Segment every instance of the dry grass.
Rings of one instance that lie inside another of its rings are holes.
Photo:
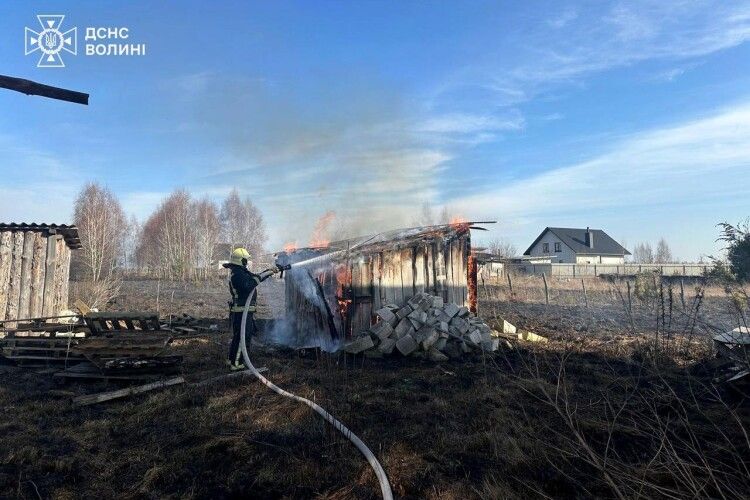
[[[711,383],[714,367],[699,340],[677,350],[678,334],[656,345],[651,335],[633,335],[621,326],[602,333],[594,329],[598,318],[578,320],[592,330],[575,331],[576,309],[542,313],[533,328],[553,338],[547,346],[525,345],[514,351],[439,365],[416,360],[378,360],[286,352],[254,352],[258,364],[269,368],[268,376],[281,386],[319,402],[359,435],[378,456],[400,498],[439,498],[444,499],[550,497],[705,497],[746,498],[750,493],[750,443],[747,436],[750,420],[747,395]],[[48,376],[1,365],[0,406],[8,416],[0,420],[0,497],[41,498],[108,497],[145,498],[376,498],[379,491],[372,471],[352,445],[309,410],[280,398],[252,380],[226,382],[203,388],[184,386],[83,409],[70,405],[70,395],[104,389],[85,384],[54,388]],[[186,357],[185,376],[193,382],[221,372],[227,333],[202,342],[186,342],[174,348]],[[171,305],[175,313],[214,296],[176,292]],[[507,313],[503,302],[483,300],[483,310],[489,319]],[[121,307],[136,300],[127,297],[117,300]]]

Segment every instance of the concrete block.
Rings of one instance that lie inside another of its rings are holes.
[[[405,318],[401,319],[394,330],[395,334],[397,338],[401,338],[406,335],[409,331],[413,327],[409,319]]]
[[[473,350],[472,349],[466,342],[461,342],[460,344],[460,348],[463,353],[469,353]]]
[[[467,321],[462,318],[455,317],[451,320],[450,325],[455,327],[461,334],[465,334],[469,329],[469,325]]]
[[[344,347],[345,352],[352,354],[357,354],[371,348],[375,345],[372,339],[369,335],[364,335],[353,340],[346,344],[345,349]]]
[[[548,339],[535,333],[523,330],[520,330],[518,334],[518,339],[526,341],[535,342],[547,343]]]
[[[396,342],[396,348],[402,355],[407,356],[413,353],[417,349],[418,345],[414,338],[410,335],[405,335]]]
[[[376,311],[376,315],[383,321],[389,323],[392,327],[396,324],[398,320],[396,316],[392,310],[388,307],[384,307]]]
[[[477,330],[480,334],[483,343],[484,342],[489,342],[493,340],[493,339],[492,335],[488,332],[484,332],[479,330]]]
[[[453,318],[459,311],[459,307],[455,304],[451,303],[447,303],[443,308],[443,312],[450,318]]]
[[[421,342],[422,347],[425,351],[429,349],[438,341],[439,337],[438,333],[434,329],[430,328],[428,332],[424,336],[423,340]]]
[[[420,326],[426,322],[428,317],[427,318],[427,313],[420,309],[416,309],[411,313],[407,317],[420,324]]]
[[[468,335],[468,339],[473,343],[478,345],[481,343],[482,339],[481,335],[478,331],[474,331]]]
[[[440,309],[444,307],[444,302],[442,297],[434,296],[431,297],[432,303],[432,307],[435,308]]]
[[[492,339],[490,340],[481,342],[481,347],[483,351],[488,352],[494,352],[498,350],[499,346],[499,340],[497,339]]]
[[[440,321],[436,326],[436,327],[439,331],[447,333],[449,330],[449,323],[445,321]]]
[[[443,321],[448,322],[453,318],[447,314],[442,310],[441,310],[437,317],[438,317],[439,321]]]
[[[441,362],[446,361],[450,358],[438,350],[433,348],[428,351],[428,356],[431,361],[436,362]]]
[[[469,317],[469,310],[467,307],[463,306],[459,308],[457,315],[462,318],[466,318]]]
[[[378,337],[381,341],[389,337],[394,334],[394,330],[390,323],[385,321],[380,321],[370,328],[370,331]]]
[[[396,314],[397,318],[400,320],[407,317],[413,310],[409,305],[405,305],[405,306],[398,310]]]
[[[386,354],[391,354],[396,346],[397,340],[394,338],[388,338],[383,340],[377,348],[381,353]]]
[[[432,299],[428,297],[423,297],[420,301],[418,306],[420,310],[425,311],[425,312],[429,311],[432,305]]]

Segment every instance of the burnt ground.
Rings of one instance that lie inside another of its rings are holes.
[[[480,304],[486,318],[506,317],[553,339],[547,344],[518,344],[493,356],[478,356],[440,364],[408,359],[377,360],[266,348],[252,351],[255,364],[269,368],[267,376],[283,388],[315,400],[340,419],[369,445],[384,467],[398,498],[638,497],[750,496],[750,411],[746,388],[713,385],[717,365],[703,340],[686,342],[684,329],[676,324],[671,338],[654,343],[645,312],[642,330],[633,335],[628,322],[608,321],[606,312],[582,312],[578,304],[546,306],[532,301],[510,303],[489,293]],[[95,383],[54,384],[47,373],[0,364],[0,498],[122,498],[378,498],[379,491],[373,472],[355,448],[309,409],[273,393],[253,379],[222,381],[203,387],[184,385],[83,408],[73,406],[70,397],[113,388]],[[224,318],[226,295],[223,284],[191,285],[126,281],[111,309],[155,309],[158,288],[160,314],[188,314],[216,319],[221,329],[210,337],[177,341],[174,350],[185,357],[183,375],[193,383],[224,372],[223,359],[229,338]],[[284,291],[264,282],[261,315],[271,316]]]

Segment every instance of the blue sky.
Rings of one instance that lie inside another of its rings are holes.
[[[360,233],[412,224],[424,202],[470,219],[501,221],[487,234],[476,234],[479,242],[502,236],[523,250],[545,226],[601,227],[628,246],[665,236],[680,259],[692,260],[717,251],[716,222],[737,221],[750,215],[750,2],[631,2],[192,2],[4,2],[0,3],[0,73],[91,93],[87,107],[0,90],[0,220],[70,222],[74,196],[85,181],[98,180],[118,194],[127,212],[143,219],[173,190],[180,187],[219,200],[234,187],[253,199],[268,219],[272,247],[292,239],[304,244],[317,218],[329,209],[338,212],[337,224]],[[66,14],[65,27],[79,27],[79,55],[67,55],[65,69],[36,69],[36,56],[23,56],[23,26],[36,27],[36,14]],[[92,57],[83,55],[85,26],[126,26],[132,43],[147,43],[145,57]]]

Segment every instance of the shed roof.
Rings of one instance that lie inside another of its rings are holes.
[[[390,230],[372,235],[331,242],[326,247],[314,247],[298,248],[291,251],[284,252],[290,257],[292,262],[315,255],[339,254],[348,256],[370,254],[386,250],[394,250],[411,246],[421,241],[431,241],[437,239],[449,239],[467,233],[470,229],[483,230],[485,229],[475,225],[483,222],[463,222],[457,223]]]
[[[551,232],[556,236],[574,252],[583,255],[604,255],[619,256],[630,255],[630,252],[609,236],[607,233],[600,229],[588,229],[593,235],[593,248],[586,245],[585,238],[585,234],[588,228],[563,228],[547,227],[536,239],[524,253],[524,255],[530,255],[532,249],[541,239],[545,235],[547,231]]]
[[[73,225],[36,223],[28,223],[24,222],[18,223],[0,223],[0,232],[7,231],[15,232],[18,231],[34,231],[43,232],[47,235],[52,234],[60,234],[64,239],[68,247],[72,249],[76,249],[81,248],[81,244],[77,226]]]

